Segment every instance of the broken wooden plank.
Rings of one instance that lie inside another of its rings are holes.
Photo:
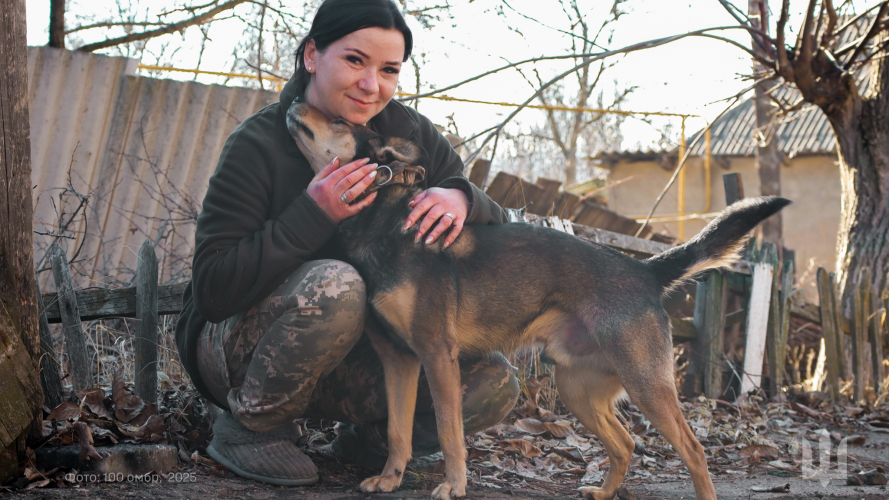
[[[781,341],[781,333],[780,329],[782,324],[780,294],[781,273],[778,272],[778,262],[777,247],[770,243],[764,243],[763,247],[770,245],[768,253],[770,263],[775,271],[773,275],[767,331],[767,357],[769,369],[769,383],[768,392],[772,397],[777,394],[783,380],[784,364],[784,353]]]
[[[553,215],[563,218],[570,218],[573,214],[577,206],[581,200],[580,196],[566,191],[563,191],[556,202],[555,207],[553,211]]]
[[[76,290],[76,298],[81,316],[81,320],[86,321],[113,317],[132,318],[136,317],[136,287],[114,289],[95,288]],[[164,285],[158,287],[158,315],[178,314],[182,307],[182,295],[188,283]],[[48,322],[52,324],[61,322],[57,293],[43,293],[43,299],[45,303]]]
[[[761,383],[764,353],[766,342],[769,311],[771,299],[771,292],[774,269],[769,262],[771,257],[767,255],[758,262],[754,264],[753,277],[749,302],[746,326],[746,337],[741,394],[746,394],[755,389],[761,388]],[[763,254],[769,248],[763,245]]]
[[[663,252],[673,247],[663,243],[656,242],[649,240],[645,240],[626,235],[600,229],[587,227],[579,224],[572,224],[573,230],[576,236],[620,250],[633,253],[642,256],[651,256]]]
[[[698,336],[694,349],[700,359],[700,367],[699,372],[702,379],[702,388],[705,396],[712,399],[719,399],[722,394],[723,352],[723,333],[725,322],[725,312],[727,297],[727,289],[724,275],[718,271],[709,271],[702,282],[697,283],[694,316],[694,323]]]
[[[731,173],[729,174],[724,174],[723,177],[726,201],[727,206],[732,204],[744,198],[743,184],[739,173]]]
[[[50,248],[53,273],[56,287],[58,291],[58,309],[60,314],[69,366],[76,390],[84,390],[94,386],[94,381],[91,370],[91,359],[86,348],[86,338],[82,328],[78,304],[66,255],[59,245],[55,244]]]
[[[838,403],[840,399],[840,381],[843,374],[840,370],[838,342],[843,339],[838,332],[836,324],[836,316],[833,306],[833,299],[832,286],[827,271],[823,268],[818,268],[816,277],[820,301],[820,322],[825,343],[826,365],[826,378],[833,403]]]
[[[882,383],[885,376],[885,372],[883,364],[883,351],[882,316],[884,311],[882,308],[880,294],[876,293],[876,290],[871,290],[871,315],[869,323],[868,337],[871,347],[871,356],[874,392],[878,398],[882,393]]]
[[[41,353],[39,361],[40,378],[44,393],[44,405],[50,408],[54,408],[63,402],[59,360],[55,351],[47,318],[43,297],[38,288],[38,312]]]
[[[561,181],[543,178],[538,178],[535,183],[543,189],[539,196],[528,210],[532,213],[540,215],[552,215],[559,196],[559,189],[561,186]]]
[[[870,275],[867,267],[862,267],[859,273],[857,286],[854,287],[853,296],[853,324],[852,347],[852,368],[854,380],[854,402],[864,401],[866,382],[865,375],[865,365],[867,361],[867,353],[866,348],[869,310],[870,302]]]
[[[135,365],[134,376],[134,389],[136,396],[140,397],[148,403],[157,403],[157,397],[158,298],[158,264],[156,255],[151,241],[146,239],[141,247],[138,255],[139,259],[136,272],[136,337],[133,344]]]
[[[478,187],[484,190],[484,184],[487,178],[490,169],[491,163],[489,160],[481,159],[477,159],[473,164],[469,177],[469,181]]]

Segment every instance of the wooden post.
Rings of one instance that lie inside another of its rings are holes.
[[[39,361],[40,377],[44,393],[44,405],[51,409],[56,407],[63,402],[62,395],[62,385],[60,375],[59,363],[54,349],[45,308],[43,297],[38,288],[37,298],[38,302],[39,328],[41,351],[41,356]]]
[[[82,328],[80,316],[73,283],[65,253],[59,245],[55,244],[50,248],[54,278],[58,294],[58,301],[62,320],[65,343],[70,371],[73,376],[74,385],[77,390],[82,390],[94,387],[94,380],[90,370],[91,364],[86,345],[86,338]]]
[[[136,338],[134,343],[135,363],[135,377],[134,384],[135,394],[143,399],[148,403],[157,403],[157,369],[158,293],[158,263],[151,240],[146,239],[139,251],[139,260],[136,273]]]
[[[833,290],[831,281],[825,269],[819,267],[816,276],[818,288],[822,330],[825,343],[826,357],[826,377],[832,400],[836,405],[840,399],[840,384],[841,374],[839,358],[842,351],[837,345],[842,339],[842,333],[837,325],[833,302]]]
[[[763,254],[768,253],[769,261],[773,268],[773,272],[767,328],[767,355],[769,370],[769,380],[768,392],[771,397],[776,397],[783,381],[784,363],[784,354],[782,341],[782,306],[780,286],[782,279],[778,266],[777,248],[774,244],[766,242],[763,246]],[[768,252],[764,249],[768,246]]]
[[[834,271],[827,274],[830,282],[830,290],[831,306],[834,316],[834,320],[837,342],[838,368],[838,372],[841,379],[847,378],[850,372],[847,365],[845,335],[843,329],[843,319],[841,311],[838,305],[837,295],[836,277]]]
[[[744,362],[744,372],[741,387],[741,394],[745,394],[761,386],[762,367],[767,335],[767,329],[771,299],[771,294],[774,270],[771,253],[774,252],[774,245],[763,245],[760,261],[753,265],[753,279],[748,308]]]
[[[491,163],[489,160],[481,159],[477,159],[473,164],[469,177],[469,181],[481,189],[484,189],[484,185],[490,169]]]
[[[694,325],[697,332],[697,339],[692,345],[696,355],[700,360],[698,374],[702,378],[703,392],[706,397],[713,399],[721,398],[722,392],[723,356],[723,332],[725,321],[725,311],[727,299],[727,289],[724,275],[718,271],[709,271],[705,280],[697,284],[694,317]]]
[[[732,204],[744,198],[743,184],[739,173],[732,173],[730,174],[724,174],[723,179],[725,191],[726,203],[727,206]]]
[[[867,267],[862,267],[859,273],[858,282],[854,290],[853,297],[852,362],[854,381],[854,400],[858,402],[864,400],[866,383],[864,367],[867,362],[865,345],[867,337],[870,296],[870,276]]]
[[[870,322],[871,326],[869,330],[869,340],[872,350],[872,364],[873,384],[875,395],[878,398],[882,392],[882,384],[885,377],[885,372],[883,364],[883,347],[881,298],[879,293],[875,290],[871,290],[871,311],[872,317]]]

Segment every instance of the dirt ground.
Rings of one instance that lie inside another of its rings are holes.
[[[103,482],[74,484],[64,488],[39,488],[9,492],[4,497],[19,499],[41,499],[80,498],[117,500],[130,498],[168,500],[181,499],[220,499],[229,498],[266,500],[292,498],[320,500],[427,498],[441,477],[432,473],[407,471],[402,489],[392,494],[366,495],[357,490],[358,483],[372,473],[366,469],[338,462],[327,457],[314,456],[323,480],[314,486],[293,488],[269,486],[240,478],[229,471],[200,464],[195,467],[180,469],[183,481],[131,482],[109,483]],[[884,486],[847,486],[844,481],[834,479],[825,487],[817,480],[801,478],[799,473],[781,471],[765,466],[728,475],[723,469],[714,474],[714,482],[719,498],[724,500],[833,499],[866,500],[889,500],[889,490]],[[482,478],[471,478],[466,498],[480,499],[523,498],[579,498],[576,488],[580,485],[578,478],[566,478],[557,482],[545,482],[522,478],[516,474],[512,487],[496,487]],[[685,471],[666,477],[654,475],[644,480],[633,477],[632,470],[625,484],[629,494],[622,494],[619,499],[694,499],[692,484]],[[855,464],[867,464],[866,470],[881,462],[889,468],[889,434],[869,433],[865,446],[850,446],[849,451],[850,469]],[[753,491],[754,487],[781,487],[789,484],[789,493],[761,493]]]

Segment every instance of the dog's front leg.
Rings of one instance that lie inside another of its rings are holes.
[[[372,328],[367,328],[368,335],[383,364],[385,380],[388,412],[388,440],[389,454],[387,462],[381,474],[367,479],[361,483],[360,488],[364,493],[381,492],[392,492],[400,486],[407,462],[411,459],[412,445],[412,433],[420,365],[419,359],[413,354],[398,350],[385,336],[377,332]]]
[[[462,401],[459,364],[457,358],[458,350],[454,348],[422,353],[421,359],[430,388],[435,410],[438,435],[445,461],[445,482],[439,485],[432,493],[433,500],[448,500],[455,497],[464,497],[466,488],[466,448],[464,442],[462,410]]]

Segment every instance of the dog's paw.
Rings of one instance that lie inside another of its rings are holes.
[[[611,500],[615,499],[616,491],[609,494],[601,488],[597,487],[582,487],[578,488],[584,500]]]
[[[361,491],[365,493],[386,492],[391,492],[397,489],[400,485],[402,477],[393,475],[389,476],[380,475],[382,476],[374,476],[363,481],[360,486]]]
[[[432,500],[449,500],[453,498],[460,498],[465,497],[465,484],[461,485],[453,485],[448,482],[446,482],[439,485],[432,493]]]

